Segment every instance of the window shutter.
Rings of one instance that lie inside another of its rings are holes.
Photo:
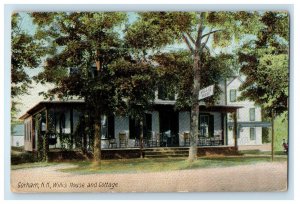
[[[209,115],[209,136],[212,137],[214,136],[214,115]]]
[[[111,138],[115,138],[114,127],[115,126],[114,123],[114,116],[109,116],[108,119],[108,137]]]

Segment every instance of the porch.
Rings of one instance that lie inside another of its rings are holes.
[[[136,120],[127,116],[98,116],[101,123],[101,148],[103,151],[112,150],[132,150],[136,149],[140,150],[152,148],[189,148],[191,139],[190,130],[190,110],[184,110],[176,111],[173,104],[156,104],[152,110],[145,112],[144,125],[141,129]],[[83,150],[86,152],[93,152],[93,146],[94,138],[93,129],[87,116],[82,111],[85,107],[83,101],[66,102],[41,102],[27,112],[21,119],[24,119],[25,127],[25,151],[37,151],[41,148],[54,149],[64,151],[73,151],[77,149]],[[196,143],[199,148],[208,147],[214,148],[221,147],[233,146],[237,149],[236,134],[236,110],[240,107],[215,105],[217,106],[200,106],[199,123],[199,134],[196,139]],[[233,113],[234,144],[228,145],[227,128],[227,113]],[[42,139],[46,139],[45,145]]]

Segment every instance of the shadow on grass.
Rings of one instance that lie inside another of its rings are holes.
[[[85,162],[74,162],[70,163],[77,166],[73,168],[65,168],[60,171],[65,172],[79,174],[103,174],[126,173],[135,173],[158,172],[194,169],[207,168],[230,167],[230,166],[245,165],[260,163],[265,162],[271,162],[271,158],[267,156],[265,157],[251,157],[251,158],[240,156],[242,157],[232,157],[210,158],[199,158],[195,161],[191,163],[184,158],[160,158],[154,159],[150,158],[138,159],[111,160],[105,160],[101,161],[101,168],[91,168],[91,162],[83,161]],[[286,158],[279,157],[275,157],[275,162],[282,162],[286,161]]]

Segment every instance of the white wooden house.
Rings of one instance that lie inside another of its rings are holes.
[[[140,148],[140,132],[143,131],[143,147],[189,147],[189,141],[188,139],[190,131],[190,109],[180,110],[175,110],[174,107],[177,95],[167,98],[161,93],[156,90],[156,97],[151,110],[145,110],[144,125],[143,130],[140,130],[139,125],[135,119],[127,116],[113,115],[107,116],[101,115],[102,132],[101,135],[103,149],[120,148]],[[238,101],[237,99],[240,94],[239,88],[243,81],[241,75],[218,83],[223,91],[218,102],[213,106],[199,105],[200,112],[199,117],[199,135],[197,139],[197,145],[200,147],[206,146],[213,147],[235,147],[243,145],[262,145],[262,127],[269,125],[261,120],[261,108],[250,101]],[[38,138],[47,132],[49,136],[49,149],[55,149],[64,148],[71,149],[75,149],[84,143],[82,137],[85,128],[82,122],[87,119],[84,114],[85,102],[82,100],[71,101],[41,101],[29,110],[20,118],[24,120],[24,136],[25,150],[34,152],[37,148]],[[92,142],[88,136],[85,140],[85,145],[92,149]],[[235,112],[236,120],[232,117]],[[125,138],[126,142],[120,141]],[[69,141],[67,144],[65,140]]]
[[[262,121],[261,107],[257,105],[252,101],[246,100],[238,100],[238,96],[239,97],[241,93],[238,88],[244,83],[243,76],[237,76],[231,78],[227,80],[226,85],[226,104],[235,106],[239,106],[243,107],[237,110],[237,141],[239,146],[252,145],[262,145],[262,127],[269,127],[270,123]],[[233,137],[232,118],[229,114],[228,121],[228,144],[233,144],[234,142]]]

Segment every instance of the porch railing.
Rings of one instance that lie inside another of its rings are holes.
[[[113,138],[101,138],[101,149],[114,149],[139,148],[141,147],[140,143],[142,142],[142,148],[169,147],[190,147],[190,139],[188,134],[188,138],[184,133],[174,134],[156,133],[151,135],[145,136],[142,141],[139,138],[131,139],[125,137]],[[70,142],[71,138],[75,139],[73,134],[64,134],[63,135],[53,133],[48,135],[48,141],[51,146],[55,148],[63,148],[72,149],[78,145],[76,141]],[[215,135],[212,137],[210,137],[199,135],[197,139],[197,146],[219,146],[224,144],[224,142],[220,135]],[[86,145],[90,146],[92,141],[88,141]],[[84,143],[81,141],[80,147]],[[64,141],[61,141],[63,137]]]

